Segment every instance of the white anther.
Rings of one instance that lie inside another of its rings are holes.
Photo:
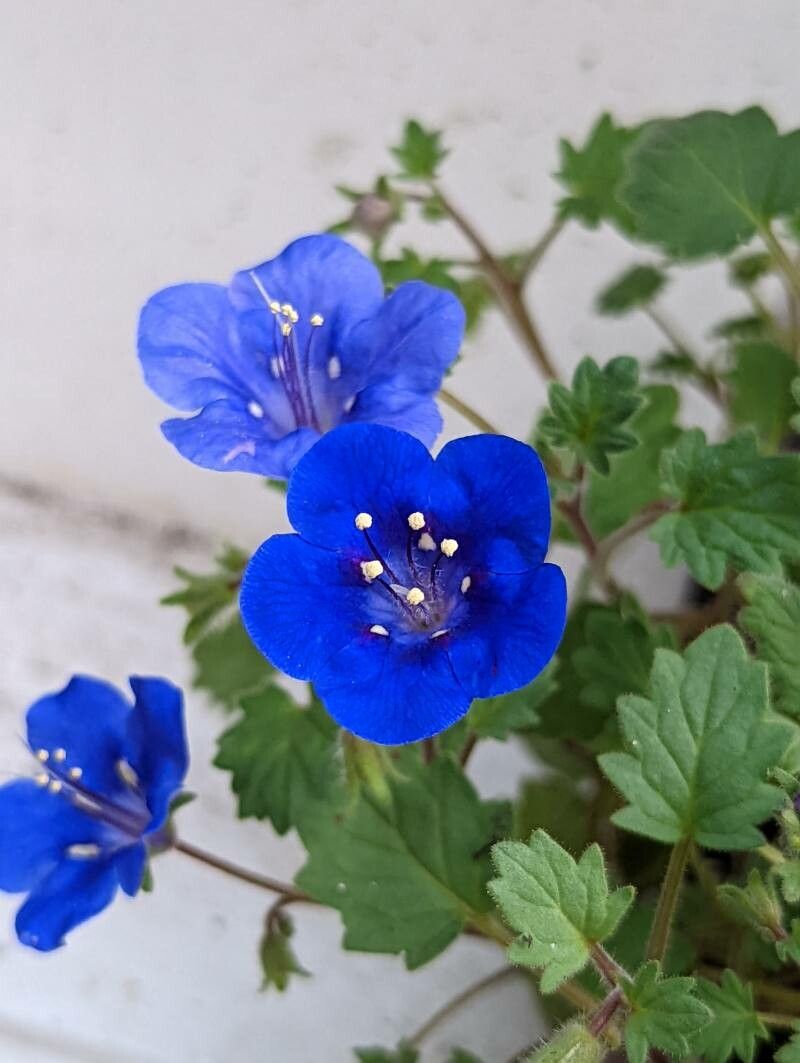
[[[60,780],[56,779],[51,779],[48,784],[48,789],[50,793],[54,794],[58,794],[62,788],[62,784]]]
[[[314,313],[310,318],[310,324],[315,327],[323,326],[324,322],[324,317],[318,313]]]
[[[420,550],[429,552],[436,550],[436,544],[432,537],[428,532],[424,532],[419,538],[417,545]]]
[[[436,639],[447,634],[450,629],[440,629],[435,632],[431,635],[431,639]]]
[[[454,539],[443,539],[440,544],[441,551],[448,558],[452,557],[458,549],[459,543]]]
[[[288,315],[291,322],[295,325],[299,320],[299,314],[294,308],[290,308]]]
[[[71,779],[77,780],[82,777],[83,771],[79,766],[74,766],[69,769],[68,774]]]
[[[355,521],[355,526],[358,530],[363,531],[372,527],[373,521],[371,514],[364,512],[356,514]]]
[[[252,399],[248,404],[247,409],[251,416],[258,418],[262,418],[264,414],[263,407],[259,403]]]
[[[94,858],[100,855],[101,850],[99,845],[91,843],[77,843],[69,846],[66,851],[68,857],[76,859],[87,859]]]
[[[407,521],[410,528],[415,531],[419,531],[423,529],[425,525],[425,519],[424,514],[418,511],[416,511],[408,515]]]
[[[50,777],[46,772],[37,773],[34,777],[34,780],[38,786],[43,787],[47,786],[49,781]]]
[[[282,313],[286,316],[291,317],[293,310],[292,305],[287,302],[281,305],[280,309]]]
[[[419,605],[424,602],[425,596],[422,590],[413,586],[406,594],[406,600],[410,605],[415,606]]]
[[[275,356],[270,358],[270,371],[274,378],[278,379],[281,374],[281,364],[279,358]]]
[[[281,310],[280,303],[275,300],[270,300],[268,303],[269,308],[273,314],[278,314]],[[254,275],[252,273],[251,276],[255,279]]]
[[[54,760],[58,762],[63,762],[66,758],[67,754],[65,749],[61,748],[58,748],[53,751],[52,755]]]
[[[285,322],[281,324],[281,332],[283,336],[287,337],[291,334],[292,330],[292,326],[289,322]]]
[[[49,758],[49,752],[45,749],[41,748],[36,751],[35,756],[40,762],[45,763]]]
[[[135,771],[125,759],[119,759],[116,764],[116,769],[120,778],[124,783],[132,788],[138,787],[139,781],[138,777]]]
[[[471,577],[468,575],[463,578],[461,582],[460,589],[462,594],[466,594],[470,587],[472,582]]]
[[[387,629],[383,625],[375,624],[370,627],[370,632],[377,635],[388,637],[389,633]]]
[[[333,355],[328,359],[327,371],[328,377],[332,380],[336,380],[341,376],[342,370],[341,362],[337,355]]]
[[[361,562],[361,570],[365,579],[370,582],[382,575],[384,571],[384,566],[379,560],[370,560]]]

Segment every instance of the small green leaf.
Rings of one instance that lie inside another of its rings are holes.
[[[750,287],[757,281],[773,271],[774,265],[771,255],[766,252],[755,252],[749,254],[745,254],[731,260],[729,264],[729,274],[732,282],[743,287]]]
[[[622,316],[651,302],[663,289],[667,282],[667,278],[663,271],[651,265],[636,265],[626,270],[599,294],[596,301],[596,309],[601,314],[609,316]]]
[[[748,574],[739,578],[738,585],[747,604],[739,613],[739,621],[746,632],[755,640],[758,658],[768,665],[773,703],[776,709],[800,720],[800,607],[800,588],[779,578]]]
[[[731,391],[730,410],[737,425],[752,426],[771,450],[775,450],[787,433],[794,406],[791,394],[792,381],[797,369],[796,361],[785,351],[769,342],[738,343],[733,352],[733,368],[728,376]]]
[[[779,574],[782,561],[800,561],[800,460],[796,455],[760,456],[752,436],[740,435],[718,445],[708,445],[700,428],[685,432],[676,446],[662,455],[661,472],[664,491],[680,502],[680,510],[662,515],[649,534],[660,545],[663,562],[669,567],[684,562],[696,580],[713,591],[723,583],[728,565],[742,571]]]
[[[404,765],[405,776],[388,779],[389,799],[385,804],[363,789],[344,814],[321,803],[315,816],[306,818],[300,830],[310,857],[296,879],[299,885],[318,900],[340,910],[345,926],[344,946],[348,949],[395,954],[403,952],[409,969],[417,968],[445,950],[475,913],[485,913],[490,906],[485,887],[489,872],[488,850],[492,837],[492,809],[481,802],[463,772],[448,757],[439,757],[431,765],[415,767],[410,758]]]
[[[783,800],[779,789],[766,783],[767,774],[780,758],[791,733],[790,725],[769,719],[765,666],[749,660],[740,636],[726,624],[704,632],[682,655],[665,649],[656,650],[650,681],[650,697],[626,696],[619,699],[619,716],[628,752],[610,752],[598,758],[603,771],[630,803],[612,818],[622,828],[671,845],[686,837],[712,849],[751,849],[764,842],[757,827]]]
[[[761,315],[751,314],[725,319],[717,324],[711,331],[711,335],[718,338],[733,341],[753,341],[764,340],[769,336],[772,326],[768,318]]]
[[[192,653],[196,666],[192,684],[197,688],[202,689],[225,708],[235,708],[243,697],[257,692],[269,683],[274,674],[274,669],[253,644],[244,629],[238,614],[224,627],[210,630],[200,637],[193,647]]]
[[[724,883],[718,887],[717,892],[720,902],[727,913],[735,922],[756,931],[767,940],[773,941],[783,933],[783,915],[780,902],[772,886],[766,882],[758,869],[752,869],[749,873],[745,887],[740,887],[730,883]]]
[[[317,702],[308,709],[299,708],[281,688],[273,685],[258,695],[243,701],[243,717],[221,736],[214,765],[232,773],[231,787],[238,796],[238,814],[240,818],[253,817],[270,819],[277,832],[283,834],[292,827],[297,827],[310,807],[321,799],[330,798],[336,789],[340,774],[336,761],[336,726]]]
[[[625,153],[637,136],[637,131],[616,126],[609,114],[604,114],[593,127],[583,147],[577,149],[566,138],[560,141],[561,168],[556,177],[570,194],[559,202],[560,217],[574,218],[590,228],[595,228],[603,221],[610,221],[627,234],[633,231],[634,221],[631,212],[617,199],[617,191],[625,170]]]
[[[402,1045],[396,1050],[392,1050],[374,1047],[370,1048],[360,1048],[355,1050],[355,1055],[359,1063],[417,1063],[419,1056],[418,1052],[409,1046]]]
[[[481,738],[505,739],[512,733],[527,730],[536,725],[539,720],[538,707],[557,690],[556,667],[552,661],[538,677],[525,687],[511,693],[474,701],[467,718],[468,729]]]
[[[571,1023],[555,1033],[553,1037],[527,1057],[525,1063],[599,1063],[605,1052],[605,1048],[586,1028],[581,1022]]]
[[[578,460],[590,464],[599,472],[606,474],[609,470],[609,456],[634,448],[638,441],[635,435],[625,426],[642,402],[642,396],[638,390],[638,364],[632,357],[617,357],[601,368],[590,358],[584,358],[575,369],[571,390],[557,382],[551,383],[549,390],[549,411],[539,421],[539,430],[548,445],[571,450]]]
[[[554,991],[562,981],[580,971],[588,962],[592,945],[602,941],[612,934],[632,902],[635,891],[631,886],[609,891],[602,853],[597,845],[590,846],[578,862],[543,831],[536,830],[527,845],[521,842],[499,842],[492,851],[497,877],[489,883],[489,891],[496,901],[507,923],[520,935],[509,948],[509,959],[522,965],[543,968],[540,985],[544,994]]]
[[[625,983],[624,990],[631,1009],[624,1031],[625,1046],[630,1063],[646,1063],[649,1048],[658,1048],[681,1059],[689,1055],[691,1041],[711,1017],[710,1010],[694,995],[695,979],[686,977],[661,978],[659,963],[652,961],[641,968],[633,981]]]
[[[800,919],[793,919],[790,925],[788,936],[775,942],[775,947],[778,955],[782,963],[786,964],[791,963],[800,966]]]
[[[796,1023],[794,1028],[797,1032],[793,1034],[789,1042],[778,1050],[775,1056],[775,1063],[800,1063],[800,1023]]]
[[[696,1034],[691,1048],[709,1063],[724,1063],[732,1057],[751,1063],[756,1051],[758,1039],[769,1040],[769,1034],[757,1014],[750,985],[742,983],[733,971],[725,970],[722,975],[721,984],[717,985],[702,978],[697,981],[696,995],[712,1012],[712,1020]]]
[[[453,263],[446,259],[421,257],[413,248],[403,246],[399,258],[381,260],[379,264],[385,285],[391,289],[410,280],[418,280],[453,292],[461,302],[466,314],[466,328],[468,332],[477,325],[483,313],[493,303],[493,295],[484,278],[476,275],[465,277],[457,276],[453,271]]]
[[[800,904],[800,859],[788,860],[774,869],[776,877],[780,883],[781,891],[788,904]]]
[[[401,143],[390,150],[401,166],[401,176],[410,178],[433,179],[436,175],[439,165],[448,153],[441,145],[442,132],[425,129],[418,121],[411,119],[406,122]]]
[[[180,567],[175,568],[175,575],[185,583],[185,587],[161,599],[161,604],[182,606],[187,611],[188,619],[184,634],[184,643],[192,644],[222,612],[231,607],[237,598],[242,574],[249,559],[248,555],[235,546],[228,545],[215,560],[216,569],[209,574],[198,574]]]
[[[279,992],[284,992],[288,985],[292,975],[307,977],[308,973],[298,962],[291,945],[291,938],[295,930],[291,920],[284,912],[279,912],[272,918],[268,918],[264,934],[260,943],[259,952],[263,976],[262,991],[274,986]]]
[[[791,387],[791,393],[796,405],[800,407],[800,377],[798,377],[793,380]],[[800,413],[796,413],[791,419],[790,424],[795,431],[800,432]]]

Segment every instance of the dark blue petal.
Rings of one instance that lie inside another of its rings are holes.
[[[442,640],[404,642],[364,632],[327,660],[323,668],[318,670],[315,680],[315,689],[328,710],[341,726],[362,738],[380,744],[395,745],[418,741],[443,731],[466,713],[472,697],[464,690],[454,674]]]
[[[356,329],[348,340],[342,355],[343,364],[352,357],[366,366],[368,383],[389,379],[399,388],[416,391],[422,395],[430,395],[438,390],[444,373],[456,358],[463,338],[465,313],[458,299],[451,293],[419,281],[411,281],[399,286],[382,304],[375,314]]]
[[[45,749],[51,756],[53,764],[65,773],[72,767],[81,768],[81,783],[95,792],[109,796],[118,791],[121,785],[117,769],[118,762],[122,755],[130,705],[113,686],[103,681],[84,676],[74,676],[62,691],[41,698],[30,707],[26,716],[28,741],[32,750]],[[67,756],[60,762],[52,756],[56,750],[64,750]]]
[[[202,467],[219,471],[237,471],[275,477],[287,477],[298,460],[313,445],[319,434],[312,429],[302,428],[279,438],[270,435],[266,426],[248,411],[248,404],[238,399],[223,399],[211,403],[194,417],[183,419],[171,419],[162,424],[163,434],[185,458]]]
[[[114,857],[117,875],[122,890],[129,896],[135,896],[142,884],[147,857],[147,850],[144,842],[139,842],[117,852]]]
[[[417,391],[399,388],[391,381],[383,381],[369,386],[359,393],[355,403],[345,418],[345,423],[367,422],[400,429],[415,437],[428,447],[432,445],[442,428],[442,418],[434,398],[422,398]]]
[[[535,451],[519,441],[499,435],[477,435],[457,439],[447,444],[438,455],[431,483],[430,511],[437,516],[439,533],[458,540],[462,554],[478,562],[488,558],[497,539],[504,540],[516,547],[517,556],[523,559],[522,566],[516,561],[510,571],[532,568],[541,563],[545,556],[550,535],[550,498],[544,469]],[[507,559],[509,552],[503,551],[497,555]],[[509,571],[497,566],[494,571]]]
[[[72,929],[100,912],[110,904],[116,892],[119,881],[114,856],[89,859],[67,859],[55,867],[50,873],[33,891],[16,915],[16,932],[21,942],[40,951],[50,951],[62,945],[66,934]]]
[[[287,510],[292,526],[307,540],[328,549],[346,549],[364,552],[365,540],[354,524],[355,517],[362,512],[372,514],[374,523],[370,533],[380,549],[406,540],[408,534],[407,515],[424,507],[433,461],[425,447],[411,435],[378,425],[343,425],[324,436],[298,464],[290,482],[287,500]]]
[[[188,767],[188,754],[184,724],[182,691],[164,679],[149,677],[130,677],[130,685],[135,697],[135,704],[129,716],[124,756],[136,773],[152,818],[149,830],[158,830],[165,821],[171,799],[181,787]]]
[[[566,616],[566,586],[562,570],[556,565],[544,564],[530,572],[512,575],[474,574],[468,593],[469,611],[467,620],[445,639],[454,671],[463,687],[474,697],[488,697],[505,693],[523,686],[533,680],[553,656],[562,637]]]
[[[363,611],[367,602],[367,590],[361,578],[357,560],[313,546],[295,535],[277,535],[264,542],[250,561],[243,578],[240,600],[242,618],[248,634],[258,648],[275,666],[294,678],[312,679],[325,660],[372,623]]]
[[[9,892],[28,891],[60,862],[67,847],[72,844],[99,843],[102,839],[102,828],[99,823],[79,811],[60,795],[53,794],[30,779],[20,779],[0,787],[0,889]]]

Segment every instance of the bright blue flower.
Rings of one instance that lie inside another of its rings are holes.
[[[428,737],[450,726],[465,713],[473,699],[502,694],[527,684],[542,670],[557,648],[565,624],[566,596],[564,577],[558,566],[544,563],[550,528],[550,504],[545,474],[534,450],[505,436],[472,436],[447,443],[435,461],[421,443],[407,434],[378,425],[344,426],[325,436],[299,463],[288,486],[288,515],[298,534],[274,535],[259,548],[245,572],[241,595],[242,619],[253,642],[272,663],[290,676],[311,681],[332,716],[346,729],[373,742],[398,745]]]
[[[312,235],[294,241],[276,258],[236,275],[230,286],[192,283],[168,288],[156,293],[142,309],[137,343],[146,381],[155,394],[179,410],[195,413],[193,417],[167,420],[161,427],[166,437],[188,460],[210,469],[285,477],[321,434],[341,423],[372,422],[401,428],[430,446],[442,427],[434,397],[444,373],[458,353],[464,326],[464,311],[453,294],[421,282],[406,282],[385,299],[378,269],[352,246],[332,235]]]
[[[113,686],[91,677],[75,676],[62,691],[40,698],[27,712],[27,744],[39,763],[35,779],[19,779],[0,787],[0,890],[29,894],[16,916],[16,929],[20,942],[46,952],[63,944],[65,933],[109,906],[119,888],[133,897],[142,883],[148,848],[165,825],[171,799],[181,787],[188,765],[181,692],[166,680],[132,676],[133,706]]]

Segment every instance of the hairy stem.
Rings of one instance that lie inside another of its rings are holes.
[[[554,241],[564,228],[567,220],[564,216],[557,216],[551,223],[536,243],[521,260],[518,270],[517,279],[520,285],[524,284],[531,275],[538,267],[542,259]]]
[[[474,983],[466,988],[437,1010],[406,1040],[411,1047],[418,1047],[425,1038],[439,1025],[470,1000],[492,986],[520,973],[518,968],[508,966],[500,969]]]
[[[719,382],[714,374],[704,367],[696,353],[666,316],[658,309],[651,305],[643,306],[643,311],[669,342],[675,350],[688,358],[692,363],[698,383],[709,397],[719,404],[724,405],[724,401]]]
[[[591,959],[598,971],[607,982],[613,987],[617,986],[621,979],[630,977],[624,969],[598,942],[591,947]]]
[[[672,923],[678,902],[685,869],[691,846],[691,839],[683,838],[673,847],[662,886],[646,952],[646,959],[662,960],[667,950]]]
[[[758,1018],[766,1025],[782,1029],[792,1030],[796,1028],[797,1019],[790,1015],[768,1012],[760,1012],[758,1014]]]
[[[592,1036],[597,1037],[602,1033],[614,1017],[617,1011],[622,1004],[624,999],[621,989],[615,987],[607,996],[592,1016],[587,1026],[588,1031]]]
[[[319,904],[314,898],[290,884],[242,867],[177,838],[172,847],[195,860],[237,879],[279,895],[287,903],[301,902]]]
[[[443,386],[438,393],[439,398],[447,405],[457,412],[476,427],[481,432],[489,434],[503,434],[471,406],[459,398]]]

